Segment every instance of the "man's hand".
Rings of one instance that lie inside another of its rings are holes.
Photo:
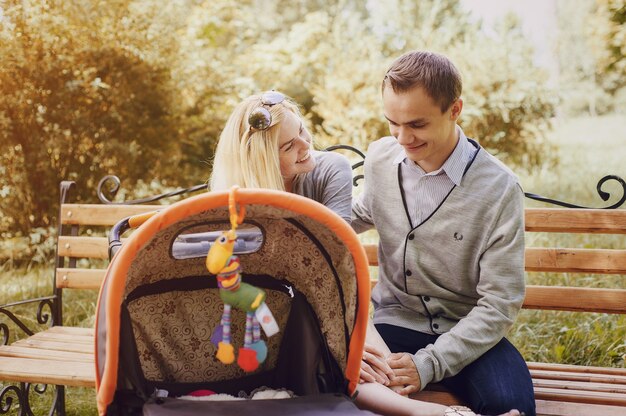
[[[414,363],[409,353],[392,353],[387,358],[387,362],[389,366],[393,371],[395,375],[390,381],[389,386],[403,386],[403,389],[396,391],[402,395],[407,396],[412,393],[420,391],[421,387],[421,380]]]
[[[390,379],[394,377],[394,373],[390,366],[386,362],[384,354],[379,350],[370,344],[364,344],[364,349],[361,364],[360,378],[361,382],[377,382],[384,385],[389,385]]]

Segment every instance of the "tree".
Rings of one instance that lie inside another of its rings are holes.
[[[626,0],[596,0],[596,9],[591,24],[586,26],[589,35],[594,39],[593,52],[596,56],[597,63],[596,74],[602,86],[610,95],[626,86]]]
[[[0,227],[13,227],[25,232],[29,227],[49,224],[53,218],[58,182],[62,179],[77,179],[83,201],[103,174],[114,173],[123,178],[126,187],[154,178],[185,186],[207,179],[215,143],[233,106],[247,95],[272,88],[283,90],[301,104],[309,125],[321,147],[336,143],[352,143],[364,149],[370,141],[388,133],[380,102],[380,80],[392,59],[410,49],[428,49],[447,54],[456,62],[464,76],[465,115],[461,121],[464,130],[506,161],[529,167],[541,162],[542,136],[555,107],[542,73],[533,66],[529,48],[514,23],[504,25],[495,40],[486,36],[456,0],[435,1],[287,0],[182,0],[164,3],[158,0],[26,1],[4,1],[4,17],[0,22],[0,170],[0,194],[5,196],[0,212]]]
[[[558,53],[561,77],[560,81],[563,98],[563,108],[566,114],[574,115],[584,112],[595,115],[615,110],[626,102],[626,58],[626,2],[622,0],[560,0],[557,4],[559,24]],[[620,89],[625,96],[620,101]]]
[[[0,178],[0,188],[6,191],[1,210],[5,225],[25,233],[32,227],[49,225],[56,213],[59,180],[70,179],[78,182],[79,198],[94,197],[95,184],[104,174],[115,173],[132,182],[157,176],[163,177],[174,171],[179,159],[179,116],[171,69],[161,55],[149,50],[150,40],[145,31],[133,26],[132,4],[125,2],[107,2],[106,8],[96,3],[56,1],[38,2],[10,2],[5,8],[0,35],[0,53],[4,58],[0,68],[0,167],[9,174]],[[160,48],[174,50],[171,44],[161,43]]]

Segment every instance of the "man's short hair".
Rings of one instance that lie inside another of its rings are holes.
[[[442,113],[448,110],[454,101],[460,97],[462,90],[462,81],[460,73],[451,61],[445,56],[431,52],[423,51],[411,51],[400,56],[392,63],[383,80],[381,88],[382,93],[388,84],[396,94],[408,91],[416,87],[422,87],[431,98],[440,106]]]

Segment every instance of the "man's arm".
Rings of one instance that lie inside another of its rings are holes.
[[[448,332],[440,336],[435,343],[415,353],[412,357],[421,380],[421,389],[428,384],[456,374],[490,349],[504,337],[512,325],[523,302],[525,293],[524,270],[524,224],[523,193],[517,184],[509,188],[496,221],[490,228],[486,246],[479,260],[480,275],[477,291],[480,296],[476,306]]]
[[[368,230],[374,227],[373,220],[370,213],[367,194],[367,187],[362,193],[357,196],[353,198],[352,207],[352,220],[351,224],[356,233],[360,233]]]

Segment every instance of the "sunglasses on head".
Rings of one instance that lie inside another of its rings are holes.
[[[248,120],[250,127],[250,131],[258,131],[265,130],[271,126],[272,119],[271,114],[267,107],[270,107],[283,102],[286,98],[284,94],[276,91],[266,91],[261,96],[261,105],[253,110],[249,115]]]

